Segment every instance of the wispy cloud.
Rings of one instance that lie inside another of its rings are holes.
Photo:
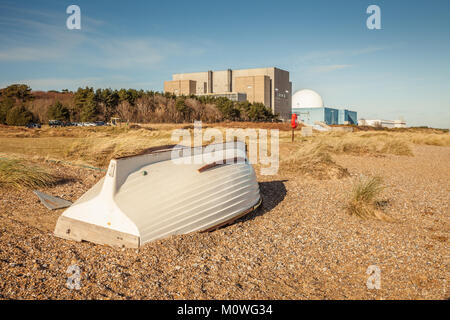
[[[367,48],[357,49],[356,49],[349,51],[349,55],[354,56],[373,53],[380,51],[386,50],[389,47],[365,47]]]
[[[326,50],[320,51],[314,51],[308,52],[297,57],[296,59],[303,62],[320,61],[332,59],[337,58],[341,58],[350,57],[368,54],[374,53],[380,51],[386,50],[389,47],[386,46],[382,47],[368,47],[353,49]]]
[[[24,79],[13,81],[15,83],[21,83],[29,85],[32,88],[43,88],[56,89],[73,88],[89,86],[93,86],[97,83],[103,80],[102,78],[98,77],[90,77],[86,78],[80,78],[76,79],[72,78],[46,78]],[[0,81],[0,87],[4,87],[11,84],[11,81]]]
[[[157,65],[163,61],[168,56],[176,54],[178,52],[182,52],[180,44],[153,38],[138,38],[134,39],[125,39],[101,40],[90,40],[90,42],[98,56],[93,58],[90,62],[102,67],[112,69],[119,69],[136,67],[141,68],[145,68]]]
[[[156,37],[146,36],[137,37],[119,36],[113,32],[113,26],[108,26],[105,22],[87,17],[82,14],[82,30],[68,30],[65,25],[64,13],[58,12],[50,12],[31,10],[24,10],[21,15],[1,18],[0,25],[11,31],[0,34],[0,62],[50,62],[56,64],[60,63],[86,66],[114,70],[134,69],[139,70],[148,70],[159,66],[170,57],[183,55],[188,56],[195,56],[202,55],[205,51],[200,47],[179,41],[172,41]],[[102,31],[107,26],[107,31]]]
[[[68,30],[65,26],[64,21],[64,15],[61,13],[21,9],[20,14],[1,17],[0,27],[7,31],[0,33],[0,62],[3,61],[53,61],[60,58],[69,56],[77,46],[85,42],[91,32],[88,27],[82,32]],[[8,9],[14,11],[14,7],[8,7]]]
[[[75,90],[79,87],[107,88],[109,87],[117,89],[121,88],[148,89],[160,85],[160,82],[146,81],[140,81],[130,77],[118,75],[119,76],[105,76],[91,77],[69,78],[60,77],[36,78],[28,78],[18,79],[14,81],[0,81],[0,88],[5,87],[13,83],[21,83],[26,84],[35,90],[50,90],[73,89]]]
[[[352,67],[356,63],[352,60],[356,57],[371,54],[381,51],[386,50],[389,46],[381,46],[375,47],[369,46],[369,47],[328,50],[312,51],[301,54],[291,58],[289,63],[292,67],[293,71],[298,70],[303,72],[322,73],[345,69]]]
[[[38,61],[55,59],[60,57],[64,54],[60,51],[62,51],[60,47],[56,48],[52,48],[44,47],[41,48],[37,47],[14,47],[16,48],[11,48],[4,50],[0,50],[0,61]]]
[[[21,61],[50,62],[59,63],[58,59],[64,59],[64,61],[69,61],[75,64],[89,65],[109,69],[142,68],[147,68],[155,66],[159,64],[168,57],[187,53],[191,52],[194,56],[202,52],[191,51],[182,44],[153,38],[147,38],[123,39],[117,38],[113,39],[98,37],[77,37],[73,38],[69,36],[65,39],[61,39],[57,42],[49,41],[34,45],[21,45],[11,46],[0,50],[0,61]]]
[[[323,73],[330,72],[334,71],[348,68],[352,67],[352,65],[346,64],[336,64],[332,65],[326,65],[314,66],[310,68],[309,69],[310,72],[317,73]]]

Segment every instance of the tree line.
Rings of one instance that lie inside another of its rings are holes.
[[[117,117],[124,121],[139,123],[179,123],[200,120],[205,122],[234,121],[271,121],[277,119],[279,115],[274,115],[271,110],[267,108],[261,103],[251,103],[247,101],[236,102],[224,97],[200,96],[176,96],[170,93],[129,89],[95,89],[91,87],[79,88],[74,92],[66,91],[32,92],[31,88],[24,84],[14,84],[0,90],[0,123],[11,125],[25,125],[30,122],[46,123],[50,120],[77,122],[109,121],[113,117]]]

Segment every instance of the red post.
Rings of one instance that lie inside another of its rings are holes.
[[[294,130],[297,126],[297,116],[294,112],[291,117],[291,121],[292,133],[292,142],[294,142]]]

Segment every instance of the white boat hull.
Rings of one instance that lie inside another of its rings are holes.
[[[231,222],[256,208],[261,201],[258,183],[252,166],[248,163],[245,152],[245,144],[240,142],[222,144],[224,154],[218,159],[227,160],[227,164],[219,165],[218,161],[206,163],[202,161],[207,157],[211,158],[218,153],[209,153],[205,148],[189,149],[188,155],[182,155],[176,160],[182,164],[172,161],[175,149],[184,151],[188,148],[159,150],[135,156],[111,160],[107,174],[59,217],[55,230],[55,236],[78,241],[88,241],[96,243],[126,247],[138,247],[148,242],[178,234],[210,230]]]

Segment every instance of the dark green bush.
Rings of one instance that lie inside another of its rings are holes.
[[[5,124],[6,122],[6,117],[9,110],[14,107],[14,99],[6,97],[1,100],[0,102],[0,122],[1,124]]]
[[[10,125],[21,126],[27,125],[29,123],[33,121],[33,114],[24,107],[26,106],[20,105],[22,106],[17,106],[12,108],[7,112],[6,119],[6,124]]]
[[[67,107],[63,106],[64,105],[60,102],[58,101],[49,107],[48,112],[48,118],[51,120],[68,121],[70,118],[70,113]]]

